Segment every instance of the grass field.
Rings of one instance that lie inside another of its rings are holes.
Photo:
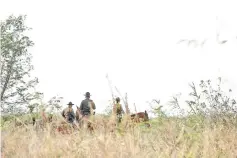
[[[114,132],[110,132],[113,127],[110,122],[111,119],[100,116],[96,116],[95,120],[97,125],[93,134],[85,130],[77,131],[70,135],[52,134],[48,128],[43,132],[34,130],[33,125],[29,125],[18,128],[5,129],[2,131],[3,151],[4,156],[8,158],[13,157],[19,157],[23,158],[30,157],[71,157],[69,158],[78,157],[82,158],[95,157],[102,158],[119,157],[124,158],[139,157],[145,157],[149,158],[160,157],[164,158],[169,157],[187,158],[196,157],[216,158],[218,157],[233,158],[237,157],[237,133],[236,120],[234,119],[225,120],[219,119],[215,121],[197,116],[192,116],[185,118],[174,118],[162,117],[151,120],[150,119],[151,127],[147,128],[142,124],[131,127],[127,126],[128,121],[124,119],[119,128]]]

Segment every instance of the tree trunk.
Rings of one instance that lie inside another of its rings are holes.
[[[10,67],[8,70],[7,75],[3,88],[1,92],[1,102],[3,100],[4,94],[7,88],[10,78],[12,74],[12,70],[15,60],[15,56],[17,55],[14,54],[11,60],[10,64],[9,68]]]

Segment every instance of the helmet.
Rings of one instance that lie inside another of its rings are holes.
[[[120,102],[120,98],[118,96],[116,99],[116,102]]]

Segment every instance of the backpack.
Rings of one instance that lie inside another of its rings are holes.
[[[86,115],[90,114],[91,109],[90,108],[90,101],[86,102],[89,103],[83,107],[83,114]]]
[[[75,117],[72,112],[68,112],[68,120],[69,122],[73,122]]]

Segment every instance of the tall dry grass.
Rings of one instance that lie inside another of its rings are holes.
[[[223,157],[237,157],[237,128],[230,124],[217,123],[213,124],[207,122],[195,123],[189,118],[181,120],[182,119],[168,118],[158,119],[151,121],[152,127],[148,129],[141,125],[132,126],[128,126],[127,120],[124,120],[120,126],[115,132],[111,132],[112,125],[108,118],[99,117],[95,119],[97,126],[93,134],[85,130],[76,131],[72,134],[68,135],[57,134],[53,134],[48,127],[44,132],[34,130],[34,128],[30,125],[17,129],[12,130],[4,133],[4,147],[3,149],[5,157],[9,158],[14,157],[18,158],[51,157],[79,157],[81,158],[96,157],[100,158],[113,157],[129,158],[134,157],[153,157],[206,157],[210,158]]]

